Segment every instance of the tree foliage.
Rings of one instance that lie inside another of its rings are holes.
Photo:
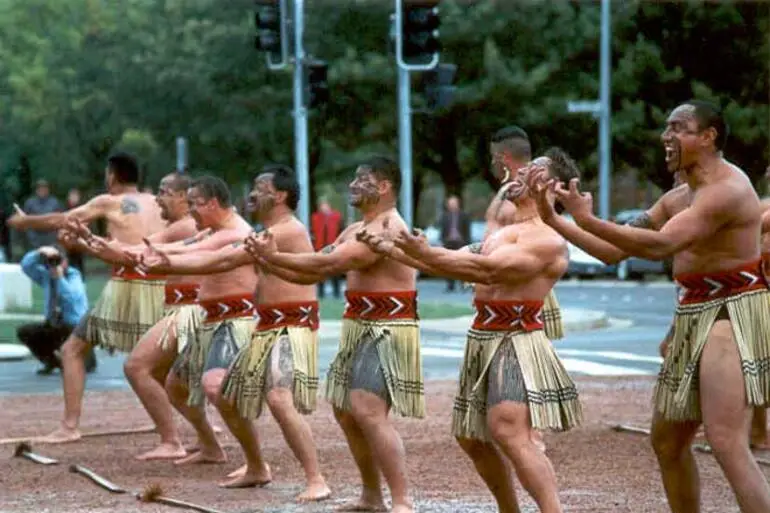
[[[129,148],[142,157],[149,185],[174,166],[175,137],[182,134],[188,141],[191,168],[219,174],[235,186],[244,184],[268,161],[293,162],[293,136],[291,72],[268,72],[263,55],[253,50],[253,3],[249,0],[222,2],[214,0],[0,0],[0,188],[7,196],[2,205],[29,193],[32,179],[46,176],[60,193],[74,185],[95,191],[101,186],[104,158],[115,148]],[[455,101],[450,108],[434,113],[425,112],[419,72],[412,76],[415,205],[423,188],[436,181],[455,194],[477,177],[488,178],[488,136],[507,124],[520,124],[530,133],[537,152],[551,145],[561,145],[581,162],[586,182],[592,180],[598,167],[598,124],[590,115],[567,113],[567,101],[598,98],[600,18],[599,3],[536,0],[522,1],[484,0],[469,2],[444,0],[441,5],[443,61],[458,64]],[[726,154],[758,181],[768,163],[768,65],[770,61],[770,6],[759,2],[653,2],[630,0],[613,3],[612,124],[614,176],[637,169],[662,188],[668,187],[658,136],[669,109],[693,96],[720,102],[733,129]],[[312,184],[345,184],[357,161],[372,151],[397,155],[396,68],[388,45],[390,2],[347,2],[320,0],[306,3],[306,52],[329,62],[330,103],[310,116]]]

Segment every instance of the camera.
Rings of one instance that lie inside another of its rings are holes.
[[[55,254],[57,255],[47,256],[45,262],[45,263],[47,267],[54,268],[62,264],[62,258],[60,254]]]

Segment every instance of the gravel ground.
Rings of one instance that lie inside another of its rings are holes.
[[[222,490],[214,483],[243,462],[237,445],[229,434],[222,434],[230,462],[223,465],[204,465],[180,469],[169,462],[140,462],[133,459],[134,454],[152,448],[157,440],[154,434],[144,434],[89,438],[73,444],[57,446],[35,446],[36,451],[61,460],[60,466],[41,466],[13,456],[14,445],[0,446],[0,512],[29,513],[54,512],[58,513],[171,512],[175,509],[164,505],[140,503],[130,494],[112,495],[81,476],[67,472],[69,463],[80,463],[130,490],[140,490],[151,484],[161,484],[166,495],[206,505],[223,512],[328,512],[343,500],[357,495],[357,472],[328,405],[321,401],[321,407],[310,419],[325,474],[334,494],[331,500],[311,505],[295,505],[292,500],[302,487],[302,474],[269,413],[259,421],[266,458],[273,469],[274,483],[262,489]],[[653,454],[646,436],[612,432],[607,426],[612,423],[648,425],[652,379],[634,378],[578,378],[586,419],[584,427],[565,434],[546,434],[547,449],[558,476],[561,496],[566,512],[605,512],[652,513],[668,511]],[[407,449],[409,470],[418,512],[451,512],[484,513],[497,511],[488,493],[467,459],[450,436],[450,413],[455,383],[436,382],[427,384],[428,416],[422,421],[395,419]],[[59,395],[0,397],[0,436],[27,436],[55,429],[62,408]],[[147,426],[148,418],[131,392],[87,393],[83,421],[84,432]],[[704,513],[729,513],[738,511],[735,501],[712,456],[699,454]],[[523,512],[537,511],[531,499],[519,488]],[[192,431],[184,426],[184,437],[192,442]]]

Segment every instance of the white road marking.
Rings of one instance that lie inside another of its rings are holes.
[[[589,357],[594,356],[609,359],[631,361],[654,363],[659,364],[664,360],[658,356],[654,356],[640,355],[632,353],[616,351],[594,351],[574,349],[557,349],[557,354],[568,356]]]
[[[632,367],[627,367],[615,366],[578,359],[568,358],[562,358],[561,361],[568,372],[598,376],[644,375],[653,375],[656,373]]]

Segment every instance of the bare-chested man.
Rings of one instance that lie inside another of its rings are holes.
[[[700,499],[697,470],[690,445],[701,423],[715,456],[734,491],[741,510],[748,513],[770,512],[770,487],[749,450],[749,435],[752,406],[765,406],[770,400],[770,369],[766,364],[770,350],[767,333],[770,329],[770,293],[761,268],[760,254],[761,204],[749,180],[741,170],[722,158],[721,153],[729,132],[719,109],[707,102],[691,101],[676,108],[670,115],[662,137],[669,171],[678,172],[692,195],[691,205],[674,215],[657,230],[618,225],[598,219],[592,213],[591,195],[581,194],[573,181],[568,191],[552,182],[549,187],[557,193],[580,227],[632,255],[650,259],[663,259],[673,256],[675,279],[681,290],[672,335],[654,394],[655,408],[652,427],[652,443],[658,458],[670,508],[676,513],[698,511]],[[556,215],[549,221],[557,231],[563,231]]]
[[[580,424],[582,416],[577,390],[544,331],[543,312],[545,299],[568,266],[568,252],[565,240],[539,219],[535,202],[526,185],[527,174],[543,169],[557,180],[568,180],[578,175],[575,163],[562,151],[554,147],[530,166],[511,173],[511,180],[504,188],[504,197],[516,204],[512,222],[491,234],[478,254],[433,247],[404,231],[395,236],[392,243],[380,237],[363,235],[362,239],[391,258],[425,271],[477,283],[473,302],[477,312],[468,336],[458,392],[453,411],[452,431],[494,496],[501,512],[519,512],[513,483],[500,450],[513,466],[521,482],[544,513],[562,512],[555,473],[548,458],[533,440],[533,429],[567,430]]]
[[[124,364],[124,368],[127,379],[155,424],[160,436],[160,446],[137,456],[139,460],[174,459],[185,457],[187,453],[181,442],[173,416],[173,408],[164,387],[168,373],[177,355],[197,332],[203,317],[202,310],[198,304],[198,276],[167,276],[165,288],[166,315],[145,333]],[[161,211],[161,216],[170,223],[164,230],[151,235],[146,239],[153,244],[165,244],[192,238],[197,234],[196,223],[190,214],[186,195],[192,181],[188,174],[172,173],[161,180],[156,198]],[[87,240],[95,255],[106,260],[118,257],[127,251],[144,249],[144,243],[138,246],[123,244],[117,241],[105,241],[93,235],[81,226],[78,235]]]
[[[393,513],[408,513],[414,510],[409,492],[403,443],[387,416],[392,407],[401,416],[423,418],[425,410],[416,297],[416,272],[409,267],[381,256],[355,238],[356,232],[367,227],[376,232],[387,217],[394,229],[407,229],[396,208],[401,182],[400,170],[394,161],[385,157],[374,157],[358,167],[355,178],[350,185],[350,202],[363,213],[363,221],[353,224],[343,232],[333,246],[316,253],[293,253],[278,251],[265,235],[250,237],[246,244],[258,260],[271,268],[283,268],[316,278],[316,282],[345,272],[348,286],[340,347],[328,373],[326,396],[333,406],[361,475],[363,488],[359,500],[339,507],[343,511],[378,511],[384,509],[379,470],[383,473],[391,492]]]
[[[199,451],[177,461],[177,464],[212,462],[216,463],[225,462],[227,458],[207,418],[204,406],[205,398],[202,377],[208,370],[227,369],[242,346],[248,341],[255,326],[253,293],[258,282],[253,262],[227,271],[198,277],[198,303],[205,312],[203,322],[176,359],[166,381],[166,389],[173,405],[195,428],[199,441]],[[252,231],[251,226],[233,210],[228,185],[217,177],[205,176],[194,181],[186,194],[189,210],[198,230],[212,230],[211,236],[202,240],[189,239],[185,241],[165,244],[148,244],[147,249],[141,254],[142,268],[152,268],[171,255],[217,250],[240,242]]]
[[[61,348],[65,412],[59,429],[46,436],[35,440],[39,442],[58,443],[75,441],[81,437],[79,426],[85,382],[84,356],[92,345],[124,352],[131,352],[142,335],[162,317],[164,309],[164,277],[147,274],[116,260],[112,277],[91,312],[85,316]],[[108,158],[105,174],[107,193],[97,196],[85,204],[67,212],[35,216],[14,216],[8,223],[18,229],[54,230],[65,228],[68,222],[76,220],[85,223],[101,218],[106,219],[108,231],[112,238],[125,244],[139,244],[144,238],[164,229],[165,225],[154,195],[139,192],[137,188],[139,173],[137,162],[132,156],[124,153],[117,153]],[[81,249],[89,251],[84,244]]]
[[[330,492],[320,471],[317,452],[309,425],[300,414],[308,414],[315,410],[318,385],[318,347],[319,307],[314,286],[296,284],[284,280],[278,275],[261,268],[256,293],[256,308],[259,318],[256,330],[248,343],[242,347],[229,370],[218,368],[203,374],[203,386],[207,397],[218,409],[244,450],[247,462],[246,472],[222,483],[224,487],[237,488],[261,485],[271,481],[270,469],[262,460],[257,437],[250,420],[260,417],[265,402],[279,424],[287,442],[306,472],[307,487],[298,497],[299,501],[320,500],[329,497]],[[293,214],[299,200],[299,186],[293,171],[285,166],[273,165],[265,168],[255,180],[249,206],[269,233],[278,251],[290,253],[306,253],[313,249],[307,230]],[[199,252],[169,257],[167,262],[154,269],[159,272],[178,273],[220,273],[243,266],[255,265],[252,257],[242,245],[214,251]]]

